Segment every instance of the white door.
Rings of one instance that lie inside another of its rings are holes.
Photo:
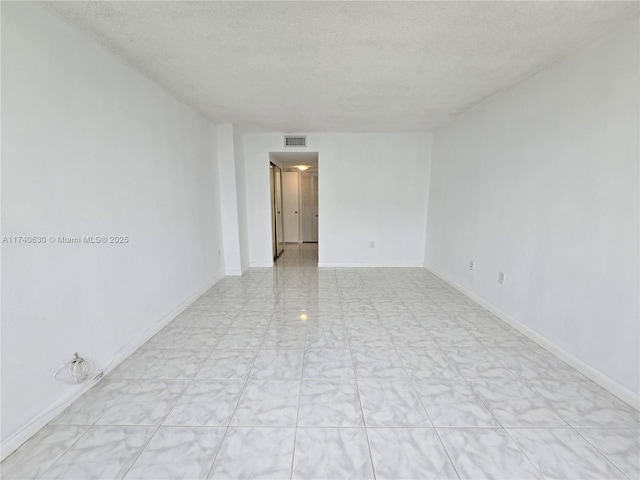
[[[283,172],[283,209],[284,239],[286,243],[299,243],[300,239],[299,230],[299,172]]]
[[[302,222],[303,242],[318,242],[318,174],[315,172],[311,173],[302,173],[301,189],[302,199],[302,213],[303,217]]]

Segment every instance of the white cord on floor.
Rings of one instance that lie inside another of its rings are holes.
[[[93,363],[80,357],[75,353],[72,360],[58,369],[54,374],[54,379],[63,383],[72,384],[76,384],[81,383],[93,376],[95,369]],[[66,368],[71,381],[59,378],[60,372]]]

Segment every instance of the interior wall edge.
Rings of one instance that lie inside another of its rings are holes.
[[[87,384],[80,384],[76,389],[60,399],[46,411],[42,412],[28,424],[13,434],[0,444],[0,461],[4,460],[30,438],[43,428],[86,392],[96,385],[120,364],[161,330],[175,319],[198,298],[225,277],[225,272],[219,272],[214,278],[183,301],[158,321],[155,325],[148,329],[139,337],[128,344],[115,354],[107,363],[107,367],[103,368],[104,374],[102,378]]]
[[[640,397],[614,380],[569,353],[539,333],[509,315],[474,292],[456,282],[444,272],[433,266],[429,266],[425,264],[424,268],[478,304],[546,350],[554,355],[605,389],[630,406],[640,411]]]

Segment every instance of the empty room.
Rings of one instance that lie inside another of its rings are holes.
[[[422,479],[640,479],[640,3],[636,1],[371,2],[367,1],[1,1],[1,478],[78,480],[161,479]]]

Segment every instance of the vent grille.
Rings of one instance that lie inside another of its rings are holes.
[[[306,147],[306,136],[285,136],[285,141],[284,143],[285,147]]]

